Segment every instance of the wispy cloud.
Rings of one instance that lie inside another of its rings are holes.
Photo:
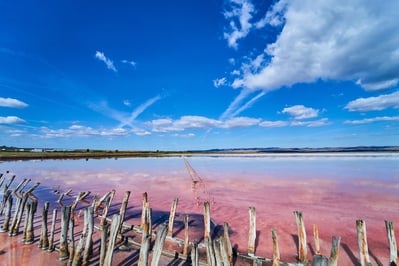
[[[254,8],[253,4],[249,1],[245,0],[230,0],[229,3],[230,5],[228,10],[224,12],[224,16],[229,22],[229,31],[224,33],[224,37],[228,42],[229,47],[237,48],[238,46],[237,41],[247,36],[251,29],[252,25],[250,21],[252,17],[253,11],[254,13]]]
[[[389,94],[384,94],[376,97],[360,98],[359,98],[348,103],[345,107],[346,110],[353,111],[363,112],[368,111],[376,111],[383,110],[389,108],[399,108],[399,91]]]
[[[104,62],[108,69],[113,70],[111,71],[117,72],[117,70],[112,60],[106,57],[104,53],[99,51],[96,51],[95,56],[98,59],[103,62]]]
[[[59,138],[82,137],[91,137],[95,136],[102,137],[115,137],[126,136],[130,133],[126,129],[120,128],[98,128],[96,129],[91,127],[80,125],[73,125],[68,128],[64,129],[52,129],[45,127],[40,128],[41,136],[43,138]]]
[[[125,119],[122,120],[120,125],[118,126],[121,127],[128,126],[133,127],[133,123],[136,118],[148,108],[156,102],[162,98],[160,97],[162,96],[158,95],[154,97],[153,97],[137,107],[130,115],[130,116]]]
[[[22,124],[26,123],[26,121],[16,116],[8,116],[4,117],[0,116],[0,124]]]
[[[246,36],[249,31],[257,27],[259,31],[258,36],[266,35],[268,30],[260,31],[265,26],[278,26],[277,30],[282,29],[275,42],[266,43],[264,52],[254,57],[253,62],[263,56],[259,70],[243,71],[243,75],[232,83],[237,86],[268,91],[295,84],[314,82],[321,79],[330,80],[352,80],[367,90],[379,90],[395,86],[399,81],[399,54],[397,46],[399,35],[399,22],[395,10],[399,10],[399,2],[392,0],[386,1],[383,6],[376,2],[365,3],[359,0],[352,1],[336,0],[319,1],[305,0],[296,0],[292,1],[282,0],[275,2],[262,21],[251,23],[251,15],[254,9],[247,1],[232,1],[233,10],[224,14],[232,29],[231,34],[225,34],[225,38],[229,40],[229,46],[237,47],[237,40]],[[230,20],[234,17],[239,17],[241,28],[237,27],[236,23]],[[250,26],[256,23],[256,27]]]
[[[399,121],[399,116],[379,116],[381,117],[368,118],[357,120],[347,120],[343,122],[346,124],[351,124],[355,125],[364,124],[368,124],[372,123],[379,122]]]
[[[136,67],[137,63],[135,61],[129,60],[123,59],[125,60],[121,60],[122,63],[132,65],[130,66]]]
[[[227,80],[224,76],[223,78],[220,78],[213,80],[213,83],[214,87],[218,88],[222,86],[225,86],[227,84]]]
[[[4,98],[0,97],[0,107],[20,108],[24,108],[28,107],[28,104],[17,99],[9,98]]]
[[[284,108],[281,113],[285,113],[290,115],[293,119],[298,120],[313,118],[317,117],[319,113],[319,111],[315,109],[303,106],[304,105],[295,105],[293,106]]]

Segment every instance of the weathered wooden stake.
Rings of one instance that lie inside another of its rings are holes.
[[[146,204],[146,221],[148,224],[148,235],[151,236],[152,236],[152,207],[151,209],[148,201]]]
[[[248,250],[248,255],[253,256],[255,255],[255,250],[256,232],[256,214],[255,207],[249,207],[249,231]]]
[[[167,234],[169,237],[173,237],[173,232],[174,220],[177,206],[178,202],[178,198],[175,198],[173,201],[170,212],[168,227],[168,231]]]
[[[142,208],[141,223],[141,227],[143,230],[144,226],[146,219],[146,205],[148,201],[148,197],[147,192],[144,192],[142,195]]]
[[[280,254],[278,242],[278,238],[276,229],[272,229],[272,234],[273,252],[273,266],[279,266],[280,264]]]
[[[339,236],[333,236],[332,239],[332,244],[330,256],[329,261],[329,265],[332,266],[336,266],[338,265],[338,261],[339,251],[341,237]]]
[[[151,262],[151,266],[157,266],[159,265],[159,261],[162,254],[162,251],[163,247],[167,234],[168,229],[166,225],[162,224],[164,225],[160,225],[158,229],[156,234],[156,238],[153,250],[152,260]]]
[[[302,212],[298,211],[294,211],[296,221],[298,236],[298,261],[303,263],[307,263],[308,258],[307,260],[306,232]]]
[[[23,233],[22,237],[21,242],[25,242],[27,234],[28,223],[30,210],[31,210],[31,204],[29,201],[26,205],[25,217],[23,229]]]
[[[214,249],[215,254],[215,258],[216,264],[214,265],[223,265],[221,253],[221,249],[219,243],[220,243],[219,240],[212,240],[212,244]]]
[[[320,251],[320,247],[319,232],[317,224],[314,224],[313,227],[313,231],[315,247],[315,253],[316,255],[320,255],[321,254]]]
[[[14,217],[10,232],[9,236],[15,236],[17,235],[19,231],[19,227],[22,220],[22,218],[25,208],[27,200],[29,195],[28,193],[24,193],[22,197],[21,202],[19,207],[18,212],[16,210],[16,214]]]
[[[109,224],[103,224],[101,228],[102,231],[101,232],[100,257],[100,266],[104,265],[104,261],[106,252],[106,245],[108,233]]]
[[[54,239],[55,230],[57,215],[57,209],[53,209],[52,220],[51,228],[50,232],[49,245],[48,252],[51,252],[55,250]]]
[[[371,265],[369,256],[367,240],[366,227],[365,221],[361,220],[356,220],[356,224],[358,240],[359,251],[360,259],[360,263],[362,266],[367,265]]]
[[[126,210],[128,203],[131,192],[130,191],[126,191],[121,205],[120,211],[120,215],[121,219],[120,218],[119,233],[122,234],[123,232],[123,223],[125,216]]]
[[[223,237],[223,239],[219,239],[218,242],[220,250],[221,257],[222,259],[223,265],[232,265],[232,263],[229,259],[229,256],[226,249],[226,245],[224,239]]]
[[[112,189],[112,190],[108,198],[107,198],[105,206],[103,210],[102,215],[100,222],[100,226],[106,223],[106,218],[108,214],[109,208],[111,204],[115,194],[116,190],[114,189]]]
[[[188,255],[189,237],[189,217],[190,216],[186,215],[184,217],[184,243],[183,252],[183,256],[187,256]]]
[[[326,266],[330,265],[328,263],[328,258],[324,256],[317,254],[316,253],[313,257],[312,262],[312,266]]]
[[[211,225],[210,205],[208,201],[207,201],[205,202],[204,203],[204,239],[211,239],[211,228],[210,223]]]
[[[63,261],[69,258],[68,241],[67,242],[68,234],[69,224],[71,217],[71,206],[64,206],[62,207],[61,228],[60,244],[59,251],[59,260]]]
[[[40,182],[38,182],[29,189],[25,192],[27,194],[32,193],[40,184]]]
[[[199,258],[198,243],[195,242],[193,245],[193,247],[191,251],[191,255],[192,265],[195,266],[199,266]]]
[[[224,222],[223,227],[223,237],[224,245],[223,245],[226,251],[226,255],[227,253],[229,263],[232,264],[233,260],[233,251],[229,235],[229,230],[228,223],[226,222]]]
[[[211,239],[212,238],[205,238],[204,241],[206,249],[207,259],[207,264],[210,266],[214,266],[218,265],[216,263],[215,252],[213,242]]]
[[[7,199],[7,207],[4,221],[2,227],[0,229],[1,232],[8,232],[9,230],[9,225],[11,216],[12,208],[13,198],[10,194]]]
[[[6,184],[4,188],[4,192],[8,190],[14,180],[16,176],[17,175],[13,175],[10,180],[8,184]]]
[[[44,204],[43,208],[42,217],[42,225],[40,237],[39,242],[39,248],[44,249],[42,250],[47,250],[49,246],[48,231],[47,223],[48,219],[48,215],[49,203],[47,200]]]
[[[142,230],[142,242],[141,244],[139,257],[138,266],[148,266],[148,253],[150,249],[151,237],[151,236],[149,233],[149,223],[146,221],[145,220]]]
[[[34,225],[33,227],[34,222],[34,218],[37,208],[38,202],[37,200],[33,200],[30,205],[30,208],[28,213],[27,228],[26,236],[25,240],[25,244],[32,244],[34,241]]]
[[[397,265],[397,244],[395,236],[393,221],[387,221],[386,219],[385,223],[387,235],[387,237],[390,249],[390,265]]]
[[[120,223],[120,215],[116,214],[114,214],[112,220],[110,230],[110,236],[106,254],[105,256],[104,263],[105,266],[110,266],[112,265],[112,261],[113,253],[114,248],[118,232]]]
[[[68,246],[70,263],[72,263],[73,259],[75,255],[75,243],[74,232],[74,228],[75,224],[73,218],[74,214],[71,206],[71,216],[69,222],[69,228],[68,232],[69,236]]]
[[[0,215],[2,215],[5,207],[7,203],[9,197],[11,197],[12,191],[10,190],[8,190],[4,192],[2,200],[0,206]]]
[[[87,262],[83,263],[82,262],[82,255],[84,248],[84,243],[86,239],[88,231],[88,209],[87,207],[84,211],[84,224],[82,232],[77,246],[76,249],[74,257],[73,256],[72,266],[85,265],[87,265]]]
[[[93,251],[93,237],[92,239],[94,228],[94,207],[90,206],[85,209],[86,213],[87,221],[85,221],[85,226],[87,226],[86,242],[85,244],[83,258],[83,264],[86,265],[88,264],[89,258]]]

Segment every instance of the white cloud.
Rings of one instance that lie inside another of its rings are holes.
[[[224,32],[224,38],[227,40],[230,47],[237,48],[237,41],[247,36],[252,26],[250,22],[254,8],[253,4],[246,0],[230,0],[230,10],[224,13],[225,18],[229,20],[229,25],[230,27],[229,32]]]
[[[4,117],[0,116],[0,124],[21,124],[26,123],[26,121],[16,116],[8,116]]]
[[[224,76],[223,78],[221,78],[213,80],[213,83],[214,87],[218,88],[222,86],[225,86],[227,82],[227,80]]]
[[[119,127],[128,126],[132,127],[132,125],[135,119],[148,108],[156,102],[161,99],[161,96],[158,95],[152,98],[151,98],[142,104],[137,107],[131,114],[127,119],[123,119],[120,124]]]
[[[104,53],[102,52],[96,51],[95,56],[98,59],[103,62],[104,62],[108,69],[113,70],[111,71],[117,72],[117,70],[113,63],[113,61],[106,57]]]
[[[259,125],[259,126],[264,127],[284,127],[289,125],[290,124],[286,121],[262,121]]]
[[[314,1],[310,0],[281,0],[275,3],[262,22],[258,22],[258,29],[266,25],[283,27],[275,43],[265,43],[264,59],[259,70],[244,71],[243,76],[236,80],[232,85],[268,91],[299,83],[313,82],[320,79],[345,80],[355,81],[366,90],[378,90],[395,86],[399,80],[399,45],[399,21],[396,14],[399,9],[399,2],[395,0],[385,0],[383,5],[377,1],[370,1],[366,2],[359,0],[349,1],[337,0]],[[246,13],[232,10],[226,18],[228,19],[234,16],[243,16],[246,27],[238,29],[233,22],[233,32],[228,37],[230,46],[235,47],[238,39],[246,36],[251,28],[250,20],[253,8],[246,7]],[[253,61],[259,60],[259,54]]]
[[[313,118],[318,116],[319,111],[315,109],[303,106],[304,105],[294,105],[296,106],[287,107],[282,110],[282,113],[284,113],[288,114],[293,117],[293,119],[297,120]]]
[[[261,119],[246,117],[235,117],[222,122],[224,123],[220,126],[223,128],[227,128],[246,127],[255,126],[259,124],[261,120]]]
[[[108,137],[125,136],[129,135],[129,131],[125,129],[121,128],[100,128],[96,129],[91,127],[79,125],[73,125],[68,128],[64,129],[51,129],[47,127],[42,127],[40,130],[43,138],[60,138],[83,137],[93,137],[91,136]]]
[[[290,122],[290,126],[299,126],[314,127],[318,127],[328,125],[328,120],[327,118],[323,118],[318,120],[305,121],[299,120],[295,120]]]
[[[359,98],[348,103],[344,108],[350,111],[360,111],[358,112],[370,111],[383,110],[389,108],[399,108],[399,91],[390,94],[386,94],[375,97],[361,98]]]
[[[399,121],[399,116],[381,116],[383,117],[365,118],[367,119],[355,120],[347,120],[343,122],[346,124],[351,124],[355,125],[362,124],[367,124],[376,122],[393,121]]]
[[[20,108],[25,108],[29,105],[19,100],[11,98],[4,98],[0,97],[0,107]]]
[[[136,67],[137,63],[135,61],[129,60],[131,61],[127,60],[123,59],[125,60],[121,60],[122,63],[132,65],[130,66]]]
[[[124,100],[123,103],[124,105],[130,107],[131,106],[131,102],[128,100]]]

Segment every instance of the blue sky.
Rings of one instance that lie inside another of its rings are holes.
[[[248,0],[138,1],[0,1],[0,145],[28,147],[84,148],[97,149],[180,150],[222,148],[278,147],[325,147],[371,145],[399,145],[399,21],[397,17],[399,2],[395,0],[380,1],[308,0],[252,1]]]

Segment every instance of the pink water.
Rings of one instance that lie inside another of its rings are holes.
[[[232,243],[243,253],[247,251],[249,217],[247,208],[251,206],[256,208],[258,238],[257,239],[256,256],[272,258],[271,228],[277,229],[282,261],[295,262],[296,246],[296,226],[293,211],[298,210],[303,212],[306,228],[310,259],[314,249],[312,229],[314,224],[318,224],[322,254],[329,256],[332,236],[342,236],[339,260],[341,265],[355,265],[359,258],[355,222],[358,218],[366,221],[369,249],[373,264],[381,263],[387,266],[389,258],[389,252],[385,230],[384,220],[392,220],[394,224],[398,224],[399,204],[399,154],[300,155],[296,154],[258,157],[189,157],[188,160],[203,182],[196,185],[196,190],[192,189],[192,181],[182,158],[144,158],[124,159],[25,161],[0,163],[0,173],[10,170],[10,174],[16,174],[19,179],[28,178],[42,183],[36,193],[39,198],[54,202],[59,197],[52,191],[72,189],[74,195],[81,191],[89,190],[100,195],[112,189],[116,189],[115,202],[120,202],[126,189],[132,192],[127,216],[132,223],[139,223],[142,193],[147,192],[155,220],[164,216],[169,212],[173,198],[179,197],[177,222],[185,214],[189,214],[192,220],[201,219],[203,200],[211,201],[211,219],[217,224],[229,223]],[[194,227],[190,235],[190,240],[201,239],[201,230]],[[177,232],[178,237],[183,232]]]

